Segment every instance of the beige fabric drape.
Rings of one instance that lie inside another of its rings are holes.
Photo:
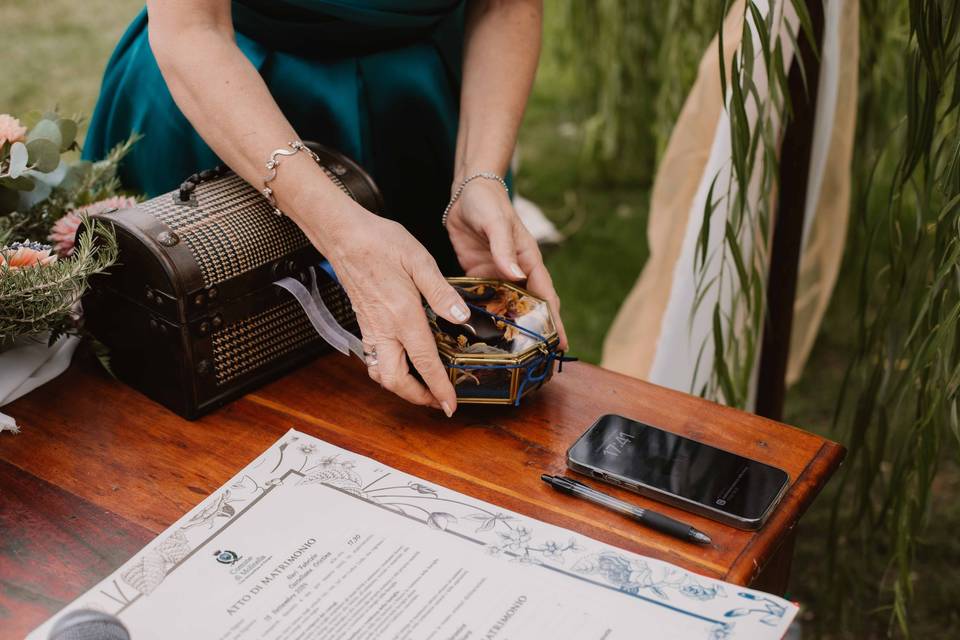
[[[714,38],[700,62],[697,78],[685,102],[658,169],[654,184],[647,232],[651,254],[636,284],[622,305],[605,339],[602,366],[640,378],[647,378],[657,349],[660,332],[695,193],[701,181],[722,109],[717,42]],[[814,342],[839,270],[846,233],[850,188],[849,174],[856,110],[858,43],[858,3],[854,0],[834,0],[841,2],[839,29],[839,84],[832,130],[816,212],[810,227],[799,265],[797,297],[787,377],[790,384],[798,378]],[[724,53],[727,71],[742,34],[743,2],[736,2],[724,23]]]

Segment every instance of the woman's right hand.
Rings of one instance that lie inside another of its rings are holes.
[[[438,315],[453,323],[462,324],[469,316],[469,310],[455,289],[445,280],[432,256],[401,224],[373,214],[345,197],[337,199],[338,214],[302,217],[298,222],[313,243],[330,262],[350,299],[358,321],[366,351],[376,353],[376,364],[367,367],[370,377],[386,389],[413,403],[441,409],[449,417],[456,409],[456,394],[446,369],[440,361],[435,341],[421,302],[421,295]],[[420,383],[409,371],[407,356],[426,385]]]

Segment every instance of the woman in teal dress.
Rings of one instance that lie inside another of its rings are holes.
[[[420,303],[421,294],[438,314],[457,324],[467,319],[469,310],[441,275],[441,269],[522,282],[551,302],[561,330],[561,348],[566,348],[556,293],[535,242],[516,216],[503,183],[535,71],[540,46],[541,0],[151,0],[124,35],[110,61],[83,151],[95,160],[134,131],[143,135],[121,168],[123,184],[152,196],[173,189],[185,176],[223,161],[260,191],[267,189],[265,164],[279,148],[286,151],[269,186],[269,198],[300,227],[332,265],[350,297],[362,331],[370,377],[407,400],[441,409],[450,416],[456,408],[455,392],[441,364]],[[386,218],[367,212],[332,185],[309,156],[289,144],[312,139],[345,152],[371,173],[385,195]],[[422,376],[423,385],[408,371],[407,356]],[[445,220],[440,216],[457,192]]]

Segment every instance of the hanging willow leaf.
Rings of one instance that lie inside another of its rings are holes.
[[[910,630],[915,558],[931,506],[932,487],[942,460],[945,435],[955,440],[960,366],[960,288],[957,241],[960,218],[960,175],[957,103],[960,12],[955,4],[929,0],[911,0],[906,7],[874,0],[876,14],[866,14],[865,63],[870,70],[888,55],[887,73],[895,72],[902,81],[885,87],[883,96],[868,84],[861,103],[857,147],[873,157],[859,175],[862,183],[853,211],[858,215],[851,240],[857,268],[857,346],[840,391],[834,423],[836,432],[848,445],[849,455],[835,495],[831,530],[848,532],[846,544],[834,540],[830,554],[836,564],[857,565],[863,575],[888,575],[893,597],[887,597],[883,583],[860,585],[861,599],[873,598],[871,605],[888,606],[896,629],[905,636]],[[889,39],[897,24],[908,25],[908,35],[900,40]],[[845,587],[835,575],[827,574],[833,593]]]
[[[716,373],[721,390],[726,401],[731,404],[735,403],[737,398],[731,378],[725,356],[723,324],[721,320],[719,307],[714,309],[712,326],[713,330],[713,339],[715,354],[715,365]]]
[[[714,198],[714,191],[718,176],[714,176],[710,184],[704,205],[703,222],[698,233],[698,239],[697,243],[698,249],[697,255],[700,258],[695,258],[694,266],[695,270],[700,266],[706,264],[709,242],[710,220],[715,207]]]
[[[727,99],[727,78],[724,43],[724,30],[722,21],[717,30],[719,69],[719,76],[721,91],[721,102],[726,109]],[[724,0],[722,12],[721,16],[726,16],[730,8],[731,0]]]
[[[756,31],[756,26],[752,27],[746,16],[743,21],[741,41],[741,54],[740,58],[742,63],[741,75],[744,80],[751,78],[753,74],[755,54],[753,44],[753,32]]]
[[[791,42],[792,48],[794,52],[794,60],[798,61],[798,57],[800,50],[800,43],[797,34],[793,28],[789,23],[784,23],[784,31]],[[803,64],[796,63],[796,67],[800,74],[805,98],[810,96],[810,92],[806,69]]]
[[[739,282],[740,289],[744,291],[749,291],[750,283],[751,279],[747,272],[747,270],[736,234],[730,222],[728,221],[725,228],[725,241],[734,261]]]
[[[848,458],[833,486],[830,533],[813,609],[823,631],[833,634],[853,625],[847,637],[880,637],[909,627],[914,560],[931,503],[930,488],[946,443],[960,442],[960,329],[957,315],[960,298],[960,63],[960,3],[950,0],[860,0],[859,73],[847,258],[836,298],[855,307],[839,322],[854,334],[854,344],[842,352],[851,359],[837,387],[823,389],[824,403],[836,400],[831,436],[848,446]],[[591,136],[583,154],[597,165],[636,175],[652,175],[652,163],[663,148],[710,36],[717,36],[722,114],[731,128],[731,158],[722,175],[712,176],[695,248],[691,337],[695,314],[712,324],[704,336],[699,334],[691,391],[742,406],[749,396],[749,380],[762,337],[772,215],[769,196],[752,202],[749,193],[777,193],[781,123],[790,122],[805,100],[791,100],[785,48],[812,44],[818,57],[823,50],[814,42],[809,0],[763,3],[746,0],[735,34],[748,36],[733,62],[722,53],[730,43],[720,27],[734,2],[603,0],[559,0],[544,17],[555,26],[545,44],[558,51],[585,103]],[[762,59],[769,91],[758,92],[750,73],[754,58]],[[722,211],[726,216],[722,237],[709,233]],[[813,76],[799,67],[804,89]],[[786,24],[792,8],[798,19]]]
[[[773,54],[773,75],[780,92],[783,97],[785,109],[786,118],[790,119],[794,117],[792,103],[789,91],[789,85],[784,63],[782,46],[779,39],[774,47]]]
[[[818,50],[818,45],[814,31],[811,17],[807,6],[805,0],[790,0],[793,7],[799,17],[801,26],[809,44],[813,49],[816,55],[819,55]]]
[[[784,109],[785,92],[778,90],[776,81],[767,81],[771,91],[761,91],[754,76],[760,73],[755,64],[758,43],[765,73],[773,78],[785,77],[785,71],[775,72],[769,66],[782,63],[782,29],[774,26],[774,13],[749,0],[743,9],[741,47],[732,55],[725,113],[730,130],[730,169],[719,184],[720,173],[713,177],[711,193],[722,189],[725,216],[723,236],[715,255],[709,255],[709,228],[716,213],[716,205],[705,209],[698,240],[693,314],[701,311],[704,299],[714,300],[712,327],[709,337],[715,356],[704,395],[743,407],[748,400],[764,318],[766,270],[771,212],[771,199],[750,195],[756,193],[768,194],[776,189],[778,179],[780,122]],[[714,289],[718,294],[709,299],[706,289]],[[700,358],[694,380],[699,379]]]
[[[770,32],[762,15],[754,3],[750,2],[747,6],[747,10],[749,11],[753,21],[753,30],[759,38],[761,45],[761,51],[763,56],[765,68],[770,72],[771,57],[770,36]]]

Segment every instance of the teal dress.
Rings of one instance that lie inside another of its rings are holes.
[[[370,172],[383,192],[387,216],[404,224],[429,250],[447,274],[459,269],[448,239],[439,222],[450,193],[457,127],[463,39],[463,0],[234,0],[233,15],[237,44],[263,77],[277,103],[303,140],[317,141],[346,153]],[[152,197],[177,187],[187,175],[221,163],[174,104],[149,46],[147,28],[146,9],[138,15],[120,41],[107,67],[84,147],[84,158],[95,160],[104,157],[112,147],[136,131],[143,136],[121,165],[120,177],[125,187]]]

